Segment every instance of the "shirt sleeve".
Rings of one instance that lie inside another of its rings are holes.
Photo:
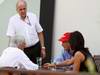
[[[35,25],[37,33],[38,32],[42,32],[43,30],[42,26],[40,25],[39,20],[38,20],[36,15],[35,14],[35,18],[36,22]]]
[[[38,65],[34,63],[32,63],[32,61],[25,55],[23,51],[21,51],[19,55],[20,59],[19,58],[19,62],[25,69],[30,70],[37,70],[38,69]]]
[[[8,25],[8,27],[6,35],[9,36],[14,36],[15,34],[15,30],[14,26],[13,21],[14,20],[10,19]]]

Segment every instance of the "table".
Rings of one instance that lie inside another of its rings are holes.
[[[10,68],[0,68],[0,75],[94,75],[94,74],[86,73],[82,73],[70,72],[66,71],[66,72],[57,71],[45,70],[35,70],[37,71],[31,70],[23,70],[19,69],[18,71],[18,69]],[[96,75],[100,75],[99,73],[95,73],[95,74]]]

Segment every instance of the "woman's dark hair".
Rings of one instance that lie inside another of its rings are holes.
[[[75,52],[79,50],[84,50],[85,49],[84,45],[85,41],[84,43],[84,38],[82,34],[78,31],[74,31],[73,33],[72,31],[69,42],[71,46],[72,50],[75,50]]]

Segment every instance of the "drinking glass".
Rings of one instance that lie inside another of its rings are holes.
[[[41,68],[42,64],[42,57],[38,57],[36,58],[37,62],[38,66],[39,64],[39,68]]]

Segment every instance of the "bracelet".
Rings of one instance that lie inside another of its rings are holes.
[[[45,49],[45,46],[43,46],[42,49]]]

